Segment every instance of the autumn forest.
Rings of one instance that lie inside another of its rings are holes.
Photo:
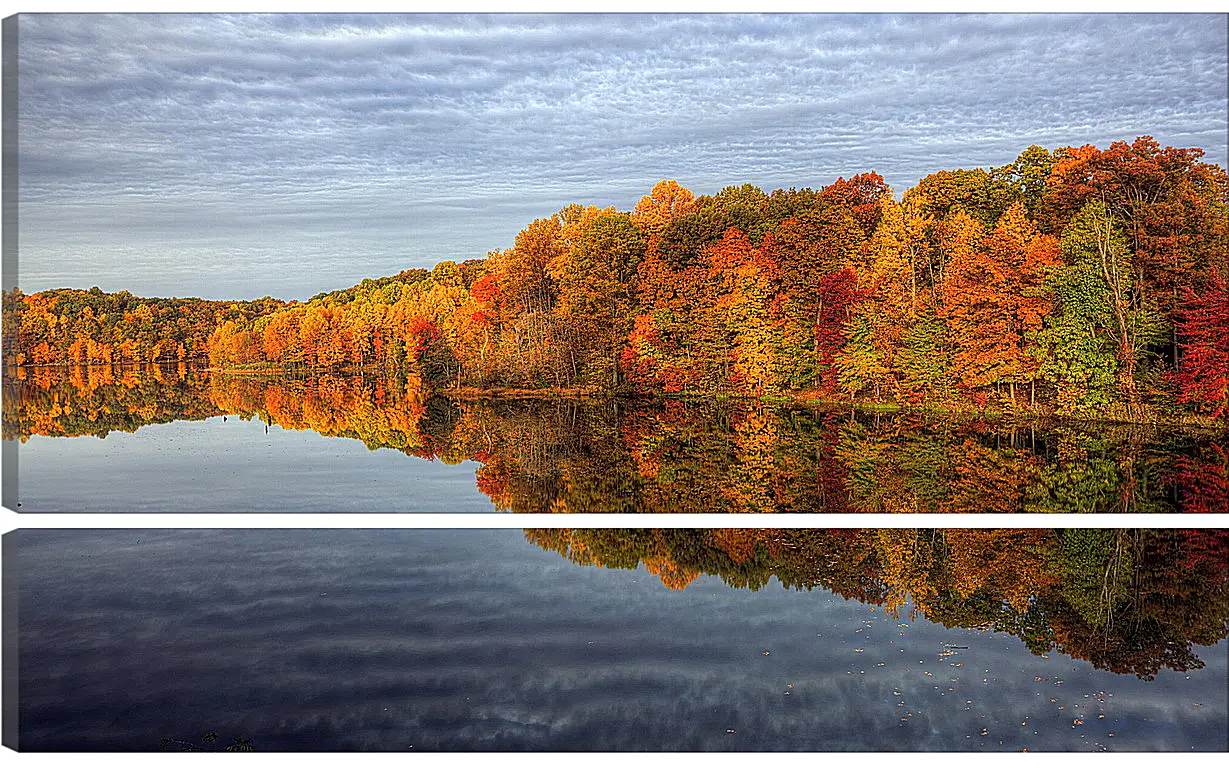
[[[572,205],[526,226],[510,247],[477,259],[402,272],[300,302],[271,299],[238,302],[142,298],[128,294],[65,289],[4,295],[5,366],[94,365],[206,360],[215,370],[389,373],[426,390],[458,393],[514,391],[686,398],[719,396],[927,407],[940,410],[1043,414],[1117,421],[1223,425],[1229,410],[1229,180],[1223,168],[1200,161],[1202,150],[1164,147],[1144,137],[1101,147],[1028,148],[1011,164],[990,169],[944,170],[927,176],[897,199],[881,175],[867,171],[822,187],[764,192],[749,184],[698,197],[674,181],[662,181],[629,212]]]

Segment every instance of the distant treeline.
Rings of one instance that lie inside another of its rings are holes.
[[[1223,417],[1229,408],[1229,177],[1221,167],[1201,162],[1202,150],[1169,148],[1144,137],[1108,147],[1028,148],[1012,164],[992,169],[942,171],[926,176],[897,203],[881,175],[865,172],[821,188],[763,191],[749,184],[699,198],[673,181],[661,182],[629,212],[573,205],[527,226],[511,248],[459,264],[447,262],[286,305],[269,299],[241,304],[146,302],[127,296],[122,310],[106,294],[62,291],[6,296],[6,360],[30,363],[105,362],[207,353],[214,366],[391,370],[411,374],[429,386],[585,389],[626,394],[803,394],[830,399],[1050,410],[1069,415],[1135,419],[1159,412]]]
[[[127,292],[107,293],[96,287],[89,290],[59,289],[25,295],[18,288],[3,294],[3,349],[5,366],[120,364],[207,360],[209,335],[226,322],[247,322],[286,306],[285,301],[269,298],[240,302],[171,298],[141,298]]]

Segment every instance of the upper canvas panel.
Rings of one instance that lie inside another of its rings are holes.
[[[5,435],[31,439],[7,453],[5,504],[23,509],[168,509],[632,511],[1226,511],[1229,417],[1229,203],[1226,29],[1222,15],[367,16],[31,15],[5,21]],[[416,454],[476,462],[449,466],[344,452],[343,443],[278,431],[302,426]],[[265,425],[167,424],[101,443],[46,437],[229,414],[258,415]],[[169,491],[145,490],[142,477],[176,481]]]

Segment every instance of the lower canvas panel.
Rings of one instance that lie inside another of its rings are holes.
[[[462,530],[20,530],[4,536],[6,743],[23,751],[292,750],[548,750],[973,751],[1226,750],[1229,533],[1216,531],[1102,530],[736,529],[466,529]]]

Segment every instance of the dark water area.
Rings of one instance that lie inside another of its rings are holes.
[[[448,400],[384,378],[325,375],[261,379],[180,369],[21,369],[5,377],[3,435],[17,447],[19,512],[325,512],[858,513],[1192,513],[1229,511],[1229,442],[1222,434],[1131,425],[997,422],[928,415],[816,410],[746,401],[711,402],[533,399]]]
[[[1227,728],[1226,573],[1207,566],[1226,543],[1222,534],[1133,531],[937,531],[473,530],[21,530],[5,536],[5,599],[18,601],[18,746],[28,751],[221,749],[243,738],[255,751],[324,750],[971,750],[1010,751],[1225,750]]]

